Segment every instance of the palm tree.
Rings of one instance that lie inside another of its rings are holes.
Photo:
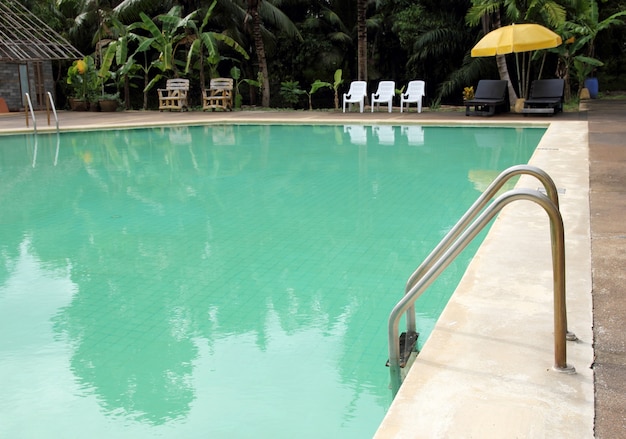
[[[262,105],[267,108],[270,104],[270,81],[267,62],[264,38],[264,33],[269,34],[263,25],[264,21],[276,27],[290,36],[301,40],[302,38],[296,26],[281,10],[268,0],[246,0],[245,4],[246,8],[246,14],[244,20],[244,25],[252,35],[257,59],[259,72],[262,77]],[[292,0],[296,2],[307,3],[302,0]]]
[[[366,19],[367,5],[367,0],[357,0],[357,70],[358,80],[367,81],[367,66],[368,62],[367,55],[367,23]]]
[[[166,10],[172,6],[171,1],[167,0],[159,2],[152,0],[59,0],[55,2],[59,17],[63,17],[66,23],[67,33],[71,42],[84,53],[90,53],[98,39],[105,30],[102,24],[112,17],[125,24],[129,24],[139,19],[139,13],[143,12],[148,15]]]
[[[419,78],[425,80],[428,88],[427,94],[436,106],[443,98],[452,98],[453,103],[458,103],[462,97],[461,90],[483,74],[489,73],[491,63],[487,63],[485,59],[468,57],[476,30],[466,24],[465,19],[469,2],[459,2],[455,0],[441,0],[436,4],[425,5],[416,4],[393,11],[391,19],[393,23],[392,30],[399,42],[400,47],[408,54],[404,75],[409,79]]]
[[[482,25],[482,34],[485,35],[491,31],[502,26],[501,20],[500,7],[494,7],[497,3],[490,2],[489,4],[484,3],[480,4],[474,3],[474,6],[468,11],[467,18],[468,24],[473,25],[477,24],[476,16],[478,16]],[[509,73],[505,55],[496,55],[496,63],[500,79],[507,81],[509,94],[511,105],[515,106],[517,99],[517,93],[514,88]]]
[[[293,77],[304,83],[309,83],[319,78],[330,79],[338,69],[347,72],[356,71],[356,40],[352,32],[355,28],[355,15],[350,13],[348,8],[342,9],[340,2],[320,2],[312,3],[307,13],[300,17],[297,23],[302,32],[303,40],[298,46],[280,47],[281,53],[286,54],[297,48],[301,54],[306,54],[306,57],[298,57],[295,63],[290,66],[289,71],[301,76]]]
[[[174,6],[176,2],[172,0],[162,0],[158,1],[150,0],[114,0],[113,12],[115,17],[125,24],[130,24],[140,20],[140,13],[142,12],[149,16],[157,15],[170,9]]]
[[[255,52],[257,56],[258,68],[262,76],[262,106],[269,107],[270,103],[270,91],[269,78],[265,48],[261,31],[262,23],[259,12],[259,3],[263,0],[247,0],[247,13],[246,22],[250,21],[251,23],[252,34],[254,42]]]

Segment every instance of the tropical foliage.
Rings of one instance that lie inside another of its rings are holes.
[[[554,29],[568,44],[534,54],[531,66],[533,77],[564,77],[572,87],[579,87],[583,76],[590,73],[606,79],[612,88],[625,87],[618,81],[626,66],[625,26],[626,0],[438,0],[165,0],[157,2],[148,0],[23,0],[27,7],[64,35],[84,54],[93,58],[102,86],[123,96],[127,108],[156,108],[156,89],[171,77],[184,77],[192,80],[191,105],[199,105],[201,90],[211,77],[229,75],[234,68],[238,75],[237,98],[241,105],[290,106],[286,90],[302,89],[307,96],[309,108],[337,108],[335,98],[352,79],[367,79],[372,89],[380,79],[394,79],[399,86],[413,79],[426,80],[429,104],[461,103],[464,88],[474,86],[480,78],[509,78],[511,96],[518,94],[514,57],[473,58],[468,54],[475,43],[490,30],[512,23],[533,22]],[[59,67],[59,78],[66,82],[71,62]]]

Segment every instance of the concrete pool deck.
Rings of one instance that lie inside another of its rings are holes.
[[[507,206],[499,216],[415,364],[377,434],[376,438],[494,437],[532,437],[605,438],[620,437],[626,427],[626,351],[624,336],[626,300],[622,297],[625,259],[626,165],[626,101],[590,101],[584,111],[548,117],[526,117],[510,114],[488,118],[465,117],[463,112],[447,111],[415,113],[352,113],[285,111],[250,111],[227,113],[175,113],[139,112],[95,113],[59,112],[60,127],[64,130],[205,123],[349,123],[353,124],[392,123],[550,126],[530,163],[547,170],[558,186],[565,226],[568,298],[568,325],[581,341],[568,343],[568,363],[576,367],[576,375],[561,374],[551,370],[553,359],[552,314],[552,288],[548,216],[538,207],[527,201]],[[32,132],[32,127],[26,128],[23,114],[0,115],[0,133]],[[538,189],[539,183],[525,176],[517,186]],[[47,127],[44,113],[37,113],[39,131],[55,130]]]

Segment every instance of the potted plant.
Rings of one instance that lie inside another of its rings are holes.
[[[87,71],[87,64],[83,58],[79,60],[75,60],[69,68],[68,67],[66,82],[71,90],[69,100],[70,108],[75,111],[86,111],[88,108],[87,96],[85,79],[85,75]]]
[[[560,55],[560,69],[564,72],[561,76],[567,79],[571,68],[579,82],[579,93],[589,94],[591,98],[595,98],[599,88],[598,79],[590,76],[595,68],[604,65],[601,61],[595,58],[595,40],[600,32],[613,26],[622,24],[622,17],[626,16],[626,11],[619,11],[600,21],[599,7],[596,0],[591,0],[577,3],[573,12],[573,19],[564,23],[561,33],[565,43],[552,50]],[[569,84],[567,81],[566,92],[566,100],[569,95]]]
[[[94,97],[94,93],[98,93],[99,79],[95,69],[95,64],[93,58],[86,55],[83,59],[75,60],[68,70],[66,82],[72,90],[72,95],[70,98],[70,107],[74,110],[87,110],[89,107],[89,102],[93,101]]]
[[[118,84],[117,80],[120,78],[119,72],[112,72],[111,69],[112,64],[117,52],[118,45],[117,42],[113,44],[110,44],[102,60],[100,68],[97,73],[100,84],[100,94],[97,98],[100,110],[106,112],[112,112],[117,110],[120,104]],[[115,90],[114,92],[110,92],[107,90]]]
[[[120,104],[119,97],[119,93],[103,93],[98,100],[100,111],[107,112],[113,112],[117,110]]]
[[[594,68],[602,66],[604,64],[597,59],[579,55],[574,58],[573,63],[574,70],[579,84],[579,98],[582,99],[596,98],[598,93],[598,83],[596,78],[591,78],[590,76]]]

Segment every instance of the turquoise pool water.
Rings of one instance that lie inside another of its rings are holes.
[[[498,172],[513,164],[526,163],[543,134],[543,129],[444,127],[234,125],[145,129],[41,135],[0,137],[0,389],[0,437],[127,438],[270,438],[371,437],[390,404],[386,335],[387,316],[403,292],[405,280]],[[475,244],[419,299],[417,322],[422,344],[476,249]]]

